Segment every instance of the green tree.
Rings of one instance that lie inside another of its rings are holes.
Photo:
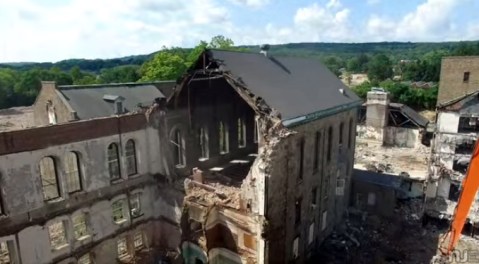
[[[200,41],[198,45],[193,48],[188,55],[186,59],[186,63],[188,67],[192,66],[195,61],[196,63],[196,61],[202,52],[208,47],[208,43],[205,41]]]
[[[393,73],[392,68],[392,64],[389,58],[384,54],[376,54],[368,64],[368,77],[371,81],[373,84],[387,79],[392,77]]]
[[[338,57],[334,56],[329,56],[325,58],[323,62],[325,66],[337,76],[340,76],[341,74],[341,73],[340,69],[344,67],[344,61]]]
[[[233,40],[232,40],[221,35],[217,35],[212,38],[208,46],[208,48],[221,49],[230,50],[235,49]]]
[[[371,89],[374,86],[369,82],[365,82],[352,88],[353,91],[361,98],[365,100],[367,98],[367,94]]]
[[[163,50],[155,55],[153,59],[145,63],[141,68],[142,77],[141,77],[140,81],[170,80],[174,80],[180,77],[184,73],[187,68],[186,62],[182,57],[177,54],[173,54],[167,50]]]
[[[139,80],[140,78],[139,70],[139,66],[135,65],[126,65],[124,66],[118,66],[113,68],[107,69],[103,69],[100,74],[99,78],[102,83],[118,83],[135,82]]]

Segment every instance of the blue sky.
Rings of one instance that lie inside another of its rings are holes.
[[[479,40],[479,1],[473,0],[255,0],[0,0],[0,62],[23,61],[55,61],[71,58],[109,58],[154,52],[164,46],[192,47],[201,40],[209,40],[213,36],[221,34],[230,38],[237,44],[273,44],[297,42],[364,42],[387,41],[420,41]]]

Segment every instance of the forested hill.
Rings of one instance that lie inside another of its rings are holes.
[[[469,42],[440,42],[434,43],[394,42],[360,43],[293,43],[287,44],[271,45],[270,49],[270,53],[276,55],[317,57],[323,59],[329,56],[335,56],[344,59],[361,54],[372,55],[376,53],[383,53],[389,56],[392,61],[420,59],[427,52],[440,50],[445,51],[452,51],[465,44],[469,45],[474,44],[479,45],[479,41],[473,41]],[[53,63],[49,62],[36,63],[26,62],[0,63],[0,67],[5,68],[11,68],[17,70],[27,70],[35,68],[48,69],[53,67],[58,68],[63,71],[68,71],[77,66],[80,70],[95,73],[100,73],[102,69],[107,69],[119,66],[130,65],[141,65],[146,61],[154,56],[155,53],[143,55],[134,55],[122,58],[106,59],[95,59],[91,60],[85,59],[68,59]],[[255,51],[259,50],[258,46],[240,46],[248,50]],[[184,49],[186,53],[190,49]]]

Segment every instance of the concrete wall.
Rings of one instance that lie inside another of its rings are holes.
[[[60,95],[60,92],[56,88],[55,82],[42,82],[42,87],[38,96],[33,106],[34,116],[34,121],[36,126],[45,125],[50,124],[48,115],[47,104],[48,101],[51,101],[56,117],[57,123],[62,123],[72,121],[76,119],[74,111],[73,111]]]
[[[457,98],[469,93],[479,90],[479,56],[459,56],[457,57],[449,57],[443,58],[441,66],[440,83],[438,95],[438,104],[440,104]],[[464,72],[470,72],[469,81],[467,82],[463,82]]]
[[[357,126],[357,133],[359,138],[364,139],[376,141],[379,143],[389,146],[403,147],[414,148],[421,146],[420,133],[418,129],[414,129],[398,127],[390,127],[390,126],[382,128],[375,127],[363,126]]]
[[[343,214],[349,200],[349,192],[354,154],[357,109],[352,109],[299,126],[291,128],[296,133],[286,138],[281,139],[275,150],[267,150],[273,153],[268,162],[272,165],[267,173],[265,185],[267,195],[266,214],[268,223],[266,245],[268,263],[285,263],[293,259],[293,241],[297,236],[299,240],[298,257],[297,263],[303,263],[310,254],[332,230],[334,226],[342,220]],[[314,153],[316,132],[320,132],[319,163],[318,169],[314,169]],[[300,142],[303,137],[305,141],[304,148],[303,174],[300,178]],[[300,200],[301,215],[299,224],[295,223],[295,202]],[[336,193],[337,179],[345,179],[344,193]],[[343,145],[339,146],[339,128],[341,123],[344,123]],[[328,142],[331,142],[331,161],[327,162],[327,154]],[[316,200],[313,206],[313,189],[317,189]],[[333,128],[332,138],[328,138],[328,132],[329,127]],[[323,229],[323,212],[327,212],[324,225],[326,229]],[[310,243],[309,236],[312,225],[312,238]],[[352,119],[351,133],[349,133],[349,124]]]
[[[390,217],[394,215],[394,211],[396,204],[397,199],[396,192],[393,188],[386,187],[384,186],[371,183],[354,180],[353,183],[351,193],[352,193],[351,202],[354,207],[360,210],[366,211],[372,214],[386,217]]]

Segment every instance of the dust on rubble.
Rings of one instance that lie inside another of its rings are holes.
[[[351,209],[344,221],[322,244],[309,263],[323,263],[327,264],[346,263],[409,263],[413,264],[434,263],[454,263],[444,260],[438,250],[438,246],[446,230],[431,224],[424,225],[420,218],[422,205],[420,198],[399,204],[394,218],[386,219],[359,211]],[[479,250],[479,240],[463,236],[457,248],[461,251],[466,248]],[[465,263],[478,263],[476,262],[461,262]]]
[[[364,140],[358,140],[355,153],[355,168],[364,169],[372,171],[396,174],[406,173],[412,177],[417,178],[425,178],[427,175],[428,168],[427,168],[430,155],[430,149],[424,146],[413,148],[387,147]]]

